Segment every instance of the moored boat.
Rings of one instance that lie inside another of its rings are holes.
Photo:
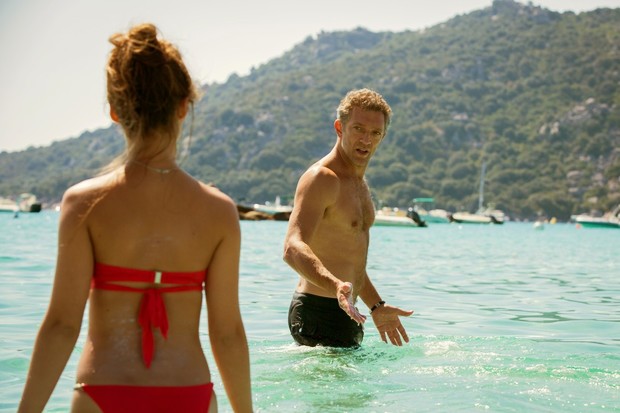
[[[19,212],[19,208],[18,204],[14,201],[8,198],[0,197],[0,212],[5,212],[14,213]]]
[[[265,204],[259,204],[245,205],[237,204],[237,208],[240,220],[245,220],[258,221],[267,220],[288,221],[290,217],[293,207],[289,205],[281,205],[280,197],[276,197],[275,203],[266,202]]]
[[[434,198],[413,198],[413,205],[414,203],[413,209],[418,215],[421,220],[427,223],[451,223],[449,212],[445,210],[433,208],[434,202]]]
[[[494,207],[483,208],[484,200],[484,184],[485,178],[486,164],[484,161],[481,168],[481,173],[479,187],[479,198],[478,209],[475,213],[463,212],[456,212],[451,215],[451,219],[453,222],[467,224],[504,224],[505,215],[503,211],[492,208]]]
[[[408,211],[402,210],[398,208],[392,208],[384,207],[381,209],[376,211],[374,223],[375,226],[386,226],[409,227],[426,227],[425,221],[421,221],[415,212],[411,209]]]
[[[28,193],[21,193],[19,199],[18,203],[20,212],[40,212],[42,208],[42,203],[38,202],[37,198],[34,194]]]
[[[476,212],[477,213],[462,212],[458,212],[451,215],[452,222],[467,224],[504,224],[505,215],[502,211],[493,209],[484,209]]]
[[[591,228],[620,228],[620,204],[614,210],[600,217],[596,217],[588,214],[583,214],[577,215],[573,217],[576,223],[582,227]]]
[[[274,204],[267,202],[264,204],[252,204],[252,208],[256,211],[262,212],[270,214],[285,213],[289,213],[293,211],[293,207],[289,205],[282,205],[280,197],[276,196]]]

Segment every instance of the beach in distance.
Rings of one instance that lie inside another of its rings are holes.
[[[546,224],[541,231],[529,223],[506,222],[502,225],[435,224],[426,228],[398,227],[372,227],[368,266],[370,277],[381,286],[383,300],[416,313],[403,321],[412,341],[400,348],[383,343],[373,324],[367,322],[363,347],[356,349],[307,348],[295,345],[287,328],[287,311],[298,277],[281,258],[287,223],[280,221],[242,221],[240,292],[241,309],[249,343],[254,404],[256,412],[525,412],[620,412],[620,230],[577,227],[574,223]],[[56,259],[58,212],[45,210],[40,213],[0,214],[0,413],[15,411],[21,393],[35,336],[48,303]],[[85,337],[87,318],[76,348],[48,405],[47,412],[68,412],[75,376],[75,368]],[[202,314],[201,337],[211,367],[221,412],[232,411],[209,349],[206,314]],[[361,313],[368,314],[368,309],[360,302]]]

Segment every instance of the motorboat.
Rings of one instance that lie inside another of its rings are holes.
[[[268,202],[264,204],[253,204],[252,207],[255,211],[257,211],[269,214],[288,213],[292,212],[293,207],[289,205],[282,205],[280,197],[276,196],[274,203]]]
[[[274,203],[268,202],[261,204],[256,203],[249,205],[244,205],[238,204],[237,207],[240,219],[256,221],[267,220],[288,221],[290,217],[293,207],[289,205],[282,205],[280,197],[277,196]]]
[[[408,227],[425,227],[426,223],[419,218],[414,212],[412,208],[408,210],[403,210],[395,208],[384,207],[376,211],[375,215],[374,226],[385,226]]]
[[[444,209],[440,209],[432,208],[435,202],[433,198],[413,198],[413,209],[418,215],[421,220],[427,223],[450,223],[450,213]]]
[[[40,202],[38,202],[37,198],[34,194],[28,193],[22,193],[19,197],[18,203],[20,212],[41,212],[42,206]]]
[[[13,213],[19,212],[19,205],[14,201],[8,198],[0,197],[0,212],[7,212],[15,214]]]
[[[579,225],[583,227],[592,228],[620,228],[620,203],[613,211],[607,213],[600,217],[584,214],[577,215],[573,217],[575,222]]]

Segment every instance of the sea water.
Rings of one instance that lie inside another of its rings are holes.
[[[298,278],[281,259],[286,222],[241,222],[243,232],[240,280],[240,303],[250,347],[254,407],[260,412],[620,412],[620,230],[578,228],[572,224],[546,225],[543,230],[535,230],[532,224],[476,225],[438,224],[423,228],[372,227],[367,271],[384,300],[393,305],[415,310],[414,316],[402,320],[411,340],[401,348],[384,343],[370,320],[366,323],[366,336],[360,349],[305,348],[294,345],[287,328],[287,309]],[[0,215],[0,412],[15,411],[25,379],[34,338],[48,303],[56,257],[58,213],[46,210],[40,214]],[[45,411],[62,412],[69,410],[76,365],[84,340],[85,324],[76,348]],[[211,368],[221,412],[232,411],[210,352],[205,316],[200,333]]]

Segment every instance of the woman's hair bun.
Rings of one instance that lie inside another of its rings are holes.
[[[150,22],[134,26],[126,33],[119,33],[110,37],[110,42],[115,46],[111,53],[107,68],[108,88],[108,100],[118,117],[120,123],[130,135],[143,135],[153,130],[175,126],[174,118],[180,103],[185,99],[192,104],[197,97],[196,90],[180,54],[177,48],[165,39],[158,37],[158,28]]]

